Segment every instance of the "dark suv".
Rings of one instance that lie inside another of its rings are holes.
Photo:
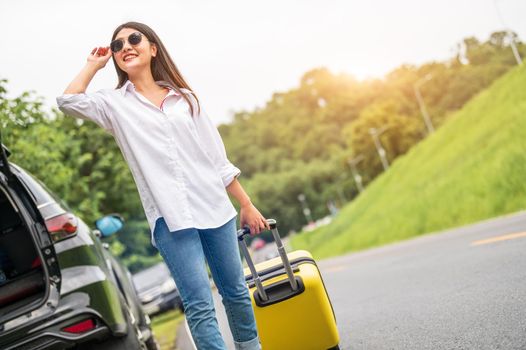
[[[0,349],[64,349],[68,348],[85,349],[158,349],[151,330],[149,318],[143,312],[132,283],[130,272],[112,256],[99,237],[114,233],[123,225],[118,215],[111,215],[98,220],[97,229],[91,229],[39,181],[18,166],[8,162],[9,151],[1,144],[0,149]]]

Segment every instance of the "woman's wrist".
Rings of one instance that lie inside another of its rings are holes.
[[[85,65],[84,69],[94,74],[99,70],[103,68],[105,66],[100,66],[97,62],[91,61],[87,61]]]
[[[246,208],[252,206],[252,203],[250,199],[246,199],[242,201],[240,201],[240,204],[241,208]]]

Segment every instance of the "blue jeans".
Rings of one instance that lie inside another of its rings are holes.
[[[260,345],[250,297],[243,273],[236,233],[236,219],[234,218],[222,226],[210,229],[198,229],[192,228],[170,232],[163,217],[157,219],[153,235],[159,252],[168,266],[179,290],[183,303],[188,324],[197,348],[208,350],[216,349],[227,350],[226,345],[220,333],[214,307],[208,274],[205,263],[205,256],[208,263],[215,283],[222,298],[235,344],[237,350],[245,350],[260,349]]]

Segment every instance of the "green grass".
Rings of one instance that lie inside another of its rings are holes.
[[[174,350],[175,348],[176,332],[180,324],[184,320],[184,315],[178,310],[173,310],[162,314],[152,319],[152,328],[155,336],[162,350]]]
[[[459,111],[452,115],[440,129],[394,162],[389,170],[380,176],[359,196],[351,203],[342,209],[336,219],[329,225],[308,233],[296,234],[291,243],[294,249],[308,249],[318,258],[329,257],[405,239],[431,232],[442,230],[525,209],[526,203],[526,67],[518,67],[499,79],[490,87],[475,97]]]

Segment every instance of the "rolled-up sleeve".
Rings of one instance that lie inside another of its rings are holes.
[[[63,113],[74,117],[93,121],[103,128],[112,133],[113,129],[111,119],[111,115],[108,111],[107,98],[101,90],[93,93],[65,94],[56,98],[58,107]]]
[[[233,180],[241,174],[241,171],[228,160],[224,144],[217,128],[212,122],[206,113],[201,107],[201,112],[193,118],[203,146],[206,152],[208,153],[221,177],[225,187],[229,185]]]

